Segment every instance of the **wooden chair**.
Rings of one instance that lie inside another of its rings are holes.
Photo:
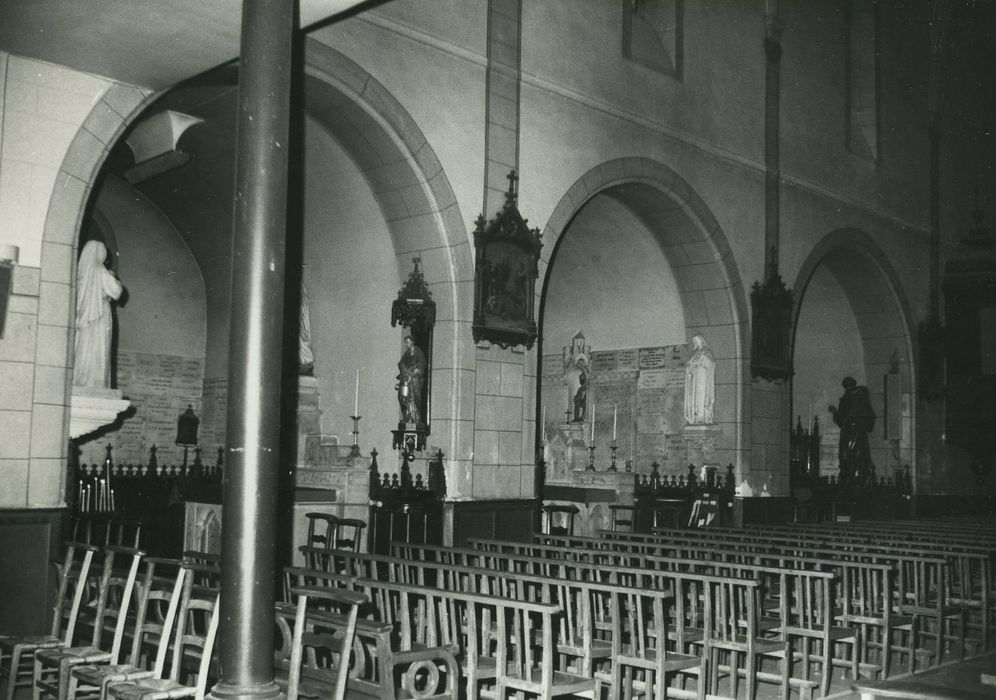
[[[85,595],[95,582],[91,579],[96,568],[92,566],[94,556],[98,551],[97,547],[76,542],[66,544],[66,554],[58,570],[58,585],[51,629],[48,635],[23,637],[13,636],[0,636],[0,670],[7,678],[6,699],[13,700],[16,688],[33,686],[34,656],[39,650],[69,646],[76,640],[77,626]]]
[[[562,612],[556,605],[497,599],[496,605],[495,648],[496,667],[506,671],[497,675],[496,696],[499,700],[505,700],[509,691],[532,694],[543,700],[561,696],[587,697],[594,700],[600,698],[600,679],[555,670],[554,657],[556,646],[554,617]]]
[[[98,663],[117,663],[134,597],[135,582],[144,551],[110,545],[104,548],[104,563],[95,606],[92,637],[88,646],[73,646],[39,650],[35,653],[34,673],[35,699],[42,697],[52,697],[62,700],[67,699],[70,682],[70,671],[73,666]]]
[[[285,641],[276,661],[276,668],[286,674],[278,676],[278,684],[285,688],[287,700],[296,700],[300,697],[341,700],[345,695],[355,635],[358,607],[368,601],[367,596],[357,592],[334,588],[301,586],[294,586],[289,590],[297,599],[293,618],[289,619],[289,611],[283,606],[277,607],[277,621]],[[293,631],[287,639],[292,619]]]
[[[179,609],[176,633],[170,648],[172,659],[169,676],[163,677],[164,668],[160,668],[156,677],[109,684],[107,688],[107,697],[123,700],[167,700],[184,697],[203,697],[207,687],[218,626],[219,610],[219,593],[199,590],[195,583],[196,564],[184,563],[183,567],[189,570],[185,581]],[[189,661],[196,661],[196,670],[191,671],[185,664]]]
[[[915,555],[898,557],[897,593],[897,610],[900,614],[912,616],[912,621],[898,628],[909,632],[912,651],[908,656],[910,674],[916,671],[915,660],[920,650],[916,649],[919,638],[933,638],[933,647],[930,651],[935,664],[940,664],[944,659],[947,641],[954,643],[963,659],[966,636],[966,608],[961,604],[952,604],[945,589],[949,581],[946,561],[939,558]]]
[[[318,548],[332,548],[336,540],[336,527],[339,519],[334,515],[325,513],[313,512],[304,514],[308,521],[308,531],[307,535],[306,546]]]
[[[366,527],[366,523],[360,519],[350,518],[339,518],[334,533],[334,543],[332,546],[337,549],[350,549],[356,552],[362,551],[362,538],[363,532]]]
[[[634,506],[616,505],[609,505],[610,517],[610,522],[611,530],[615,532],[634,532],[636,529],[636,521],[638,509]]]
[[[543,516],[543,533],[549,535],[562,535],[573,536],[574,532],[574,522],[575,518],[580,512],[579,508],[575,505],[563,505],[551,504],[542,506]]]
[[[668,679],[678,673],[697,675],[697,699],[704,700],[706,692],[706,660],[704,654],[679,653],[668,649],[673,625],[682,623],[679,618],[671,618],[669,604],[672,599],[659,591],[624,589],[613,595],[611,618],[612,675],[609,696],[613,698],[630,697],[637,693],[650,700],[664,700],[668,695]]]
[[[107,688],[110,684],[162,676],[170,640],[174,631],[178,611],[185,587],[188,570],[177,560],[146,557],[143,563],[143,573],[138,583],[139,594],[129,656],[127,663],[87,664],[71,668],[67,697],[71,700],[75,700],[78,694],[87,697],[97,696],[102,700],[107,697]]]
[[[891,658],[898,628],[912,624],[912,615],[900,615],[894,611],[892,602],[895,571],[891,565],[849,561],[833,562],[834,568],[840,573],[837,600],[834,612],[837,626],[853,629],[853,636],[835,639],[835,645],[843,644],[851,646],[851,653],[848,659],[834,659],[833,663],[849,667],[852,680],[879,672],[884,679],[889,676]],[[878,650],[877,664],[872,662],[872,650]]]
[[[709,693],[717,696],[719,689],[719,677],[721,670],[727,670],[729,678],[729,695],[723,696],[735,700],[738,695],[739,678],[743,677],[746,682],[746,700],[754,700],[756,694],[757,676],[762,655],[787,655],[787,641],[761,638],[759,618],[760,602],[760,583],[755,580],[745,580],[722,577],[710,580],[706,585],[703,646],[708,657],[709,681]],[[787,664],[782,660],[782,688],[788,688]],[[724,656],[727,663],[720,664]]]

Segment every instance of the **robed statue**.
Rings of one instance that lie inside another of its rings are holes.
[[[396,385],[403,422],[407,424],[424,424],[425,420],[421,413],[422,400],[425,384],[427,365],[426,359],[422,350],[416,346],[411,336],[406,336],[404,340],[405,348],[398,363],[398,384]]]
[[[685,425],[712,425],[714,420],[715,384],[715,358],[703,336],[695,335],[692,339],[692,352],[686,363],[684,406]]]
[[[100,388],[111,388],[111,352],[113,325],[111,302],[120,298],[123,291],[122,284],[105,265],[107,251],[104,242],[91,240],[85,244],[78,263],[77,284],[76,325],[73,384],[78,386]]]
[[[862,483],[871,475],[872,467],[868,435],[874,426],[876,415],[871,405],[869,393],[867,387],[858,385],[855,379],[848,376],[841,381],[844,391],[836,406],[830,406],[829,410],[835,423],[840,427],[838,450],[840,474],[839,479],[841,483]]]

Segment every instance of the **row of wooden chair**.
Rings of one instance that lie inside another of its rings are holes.
[[[396,557],[317,550],[307,553],[310,563],[324,567],[328,576],[360,576],[362,581],[390,580],[404,586],[432,586],[443,590],[496,594],[508,600],[554,602],[560,605],[556,642],[558,669],[605,683],[612,698],[649,691],[654,698],[682,692],[684,697],[694,697],[700,692],[718,695],[721,676],[728,678],[730,697],[736,697],[742,681],[752,697],[757,680],[780,683],[786,698],[790,688],[807,698],[817,684],[792,674],[790,667],[796,658],[788,643],[800,637],[806,620],[788,607],[781,611],[785,623],[772,624],[770,614],[762,615],[763,585],[741,571],[737,576],[677,571],[648,572],[638,582],[606,583],[598,580],[593,570],[583,575],[579,570],[515,571],[511,561],[492,557],[476,566],[469,560],[475,550],[462,550],[467,557],[445,563],[441,560],[455,549],[397,545]],[[698,677],[695,692],[667,686],[676,673],[678,678]],[[762,658],[774,659],[779,666],[779,673],[764,673],[760,667]],[[659,624],[646,624],[646,617],[628,610],[641,610],[667,621]],[[782,590],[792,590],[796,580],[783,577]],[[827,585],[831,575],[819,573],[810,577]],[[620,566],[620,575],[637,575],[641,572]],[[629,620],[621,629],[613,631],[613,624]],[[659,634],[668,629],[664,645]],[[777,637],[767,633],[780,626]]]
[[[69,541],[58,571],[58,587],[50,634],[40,637],[0,637],[0,667],[7,678],[6,699],[13,700],[16,689],[30,687],[34,698],[116,697],[123,698],[151,698],[203,695],[217,622],[217,568],[181,561],[148,557],[140,550],[112,545],[100,547]],[[191,676],[185,666],[193,648],[203,660],[202,667]],[[174,654],[168,676],[165,667],[167,650]]]
[[[611,558],[620,557],[634,565],[649,556],[741,561],[750,556],[779,557],[798,555],[813,563],[822,565],[841,573],[842,562],[877,563],[891,567],[894,571],[889,597],[890,607],[895,610],[893,630],[908,631],[909,645],[905,647],[894,646],[893,651],[903,651],[906,659],[906,671],[911,673],[927,665],[931,658],[940,659],[947,642],[962,659],[969,640],[966,635],[965,608],[952,603],[946,592],[945,560],[916,553],[901,553],[856,551],[812,544],[801,546],[783,546],[769,542],[737,542],[735,547],[716,540],[696,541],[693,535],[682,536],[676,532],[671,538],[662,538],[655,543],[642,540],[630,550],[617,532],[610,536],[615,552]],[[533,545],[536,554],[549,547],[548,556],[593,557],[595,552],[603,552],[600,557],[611,556],[604,553],[607,540],[603,538],[553,538],[543,535],[544,545]],[[483,547],[524,550],[527,545],[513,545],[503,542],[480,542]],[[888,676],[890,660],[883,652],[882,673]],[[918,642],[929,639],[934,641],[932,649],[920,648]]]
[[[716,545],[761,551],[804,551],[831,558],[863,556],[894,560],[902,583],[907,584],[906,595],[912,599],[906,604],[932,608],[937,624],[961,610],[965,618],[963,629],[956,637],[958,654],[964,653],[966,644],[983,652],[988,651],[991,644],[992,620],[996,613],[996,541],[986,539],[971,529],[959,537],[958,531],[946,531],[940,523],[934,533],[917,530],[903,533],[902,526],[891,532],[885,523],[880,534],[877,527],[848,524],[837,527],[806,525],[790,529],[775,526],[741,530],[723,529],[695,532],[668,530],[649,535],[615,533],[604,531],[600,539],[618,539],[643,542],[655,547],[665,542],[669,547],[681,542],[711,547]],[[934,662],[942,662],[945,653],[944,635],[934,636]]]

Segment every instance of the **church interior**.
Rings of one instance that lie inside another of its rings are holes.
[[[431,698],[526,697],[774,699],[992,697],[996,664],[996,241],[990,221],[996,208],[996,3],[977,0],[255,0],[69,3],[40,0],[0,5],[0,685],[5,698],[321,697]]]

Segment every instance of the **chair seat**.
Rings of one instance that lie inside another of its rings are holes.
[[[62,640],[56,637],[49,635],[38,635],[21,637],[15,636],[0,636],[0,649],[7,651],[11,650],[16,646],[30,646],[37,649],[44,648],[58,647],[62,645]]]
[[[100,686],[106,683],[140,680],[154,676],[152,671],[142,669],[130,664],[98,665],[94,664],[85,664],[72,669],[71,673],[77,680],[86,685],[93,686]]]
[[[747,651],[747,638],[739,634],[735,639],[710,639],[707,644],[713,648],[730,650],[735,651]],[[759,638],[754,638],[753,643],[755,652],[760,653],[783,651],[785,645],[784,641]]]
[[[554,671],[551,685],[552,691],[549,695],[553,696],[594,692],[597,683],[595,679],[559,671]],[[543,669],[535,668],[530,671],[528,677],[522,678],[512,675],[506,676],[504,680],[506,686],[519,689],[536,691],[542,687],[543,679]]]
[[[138,683],[123,683],[110,686],[108,696],[122,700],[170,700],[174,698],[190,697],[196,694],[196,687],[186,686],[175,681],[164,679],[146,679]]]
[[[687,654],[668,653],[665,662],[660,666],[665,673],[699,667],[702,661],[700,656]],[[651,649],[640,655],[636,656],[621,654],[616,656],[616,662],[631,666],[648,669],[655,669],[659,668],[659,657],[656,650]]]
[[[111,658],[111,652],[94,647],[59,647],[41,650],[36,653],[36,659],[41,660],[43,665],[54,666],[64,663],[71,665],[90,664],[98,664]]]

